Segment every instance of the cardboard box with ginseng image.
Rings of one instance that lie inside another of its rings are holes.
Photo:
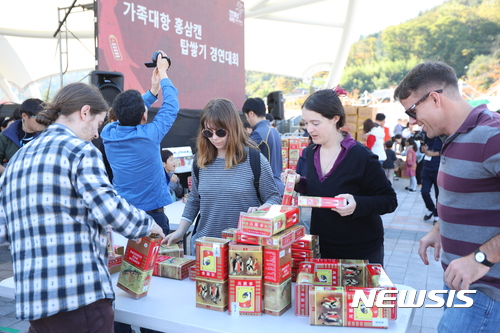
[[[141,298],[147,295],[156,258],[158,254],[162,238],[157,234],[152,234],[141,238],[140,244],[133,240],[129,240],[124,254],[117,286],[131,295],[136,298]]]
[[[215,311],[224,312],[228,307],[228,280],[221,281],[217,280],[205,279],[197,277],[196,280],[196,307]]]
[[[225,281],[228,277],[228,253],[230,240],[220,238],[204,237],[196,239],[196,267],[197,277],[204,278],[215,279]]]
[[[234,242],[229,243],[229,277],[261,277],[263,272],[263,253],[262,246],[258,245],[241,244]]]
[[[292,287],[291,278],[289,278],[281,284],[270,283],[264,282],[264,313],[269,314],[275,316],[279,316],[288,310],[291,306],[292,291],[291,289]]]

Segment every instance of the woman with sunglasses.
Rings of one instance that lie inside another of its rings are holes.
[[[282,175],[282,181],[289,175],[296,175],[295,190],[303,195],[325,197],[341,197],[347,199],[347,205],[331,209],[323,208],[312,208],[310,234],[319,235],[321,257],[337,259],[367,259],[372,263],[383,264],[384,250],[384,231],[380,215],[392,212],[398,207],[396,195],[379,162],[377,156],[366,147],[352,138],[350,134],[341,130],[345,122],[345,112],[337,93],[330,88],[316,92],[308,97],[302,107],[302,117],[307,123],[308,131],[314,144],[305,149],[307,173],[301,177],[295,171],[287,169]]]
[[[237,228],[240,212],[250,211],[276,204],[280,204],[281,198],[273,178],[272,171],[268,161],[263,155],[259,153],[261,170],[259,182],[258,193],[255,187],[249,156],[249,149],[257,149],[254,143],[250,140],[239,115],[233,103],[226,99],[219,98],[210,101],[203,110],[200,121],[200,130],[197,137],[197,152],[195,162],[199,168],[199,180],[193,169],[192,176],[192,189],[189,195],[178,229],[173,233],[167,236],[163,242],[169,244],[177,242],[182,239],[199,212],[199,221],[192,239],[192,245],[198,237],[220,237],[224,228]]]

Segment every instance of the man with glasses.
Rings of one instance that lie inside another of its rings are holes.
[[[404,78],[394,92],[394,96],[404,106],[412,124],[416,123],[422,127],[429,137],[442,136],[443,144],[437,182],[439,186],[439,195],[438,210],[440,219],[433,228],[420,242],[419,254],[424,263],[429,264],[427,253],[428,247],[434,247],[434,259],[438,261],[442,250],[441,262],[443,266],[445,287],[454,290],[472,290],[476,292],[466,295],[474,300],[470,308],[450,307],[446,308],[439,324],[438,332],[497,332],[500,319],[500,250],[500,115],[487,109],[485,104],[473,108],[462,97],[458,87],[458,81],[454,69],[444,63],[436,62],[425,62],[414,67]],[[454,305],[462,303],[454,299]]]

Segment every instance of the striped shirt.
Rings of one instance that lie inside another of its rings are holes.
[[[207,167],[199,169],[199,183],[193,171],[192,190],[188,197],[182,217],[192,223],[200,211],[200,218],[196,233],[196,238],[207,236],[221,238],[223,230],[227,228],[237,228],[240,212],[247,212],[249,207],[259,207],[260,205],[254,184],[254,178],[249,159],[229,169],[225,169],[225,160],[217,157],[214,162],[210,163]],[[270,165],[266,158],[260,153],[261,172],[259,184],[259,192],[263,202],[272,205],[281,204],[281,198],[276,187]]]
[[[451,261],[470,254],[481,245],[500,233],[500,115],[487,109],[486,105],[481,105],[473,109],[456,133],[447,138],[443,146],[438,176],[439,195],[438,212],[441,220],[440,225],[443,252],[442,257],[442,265],[445,270]],[[500,263],[492,267],[486,275],[471,285],[470,289],[480,290],[496,301],[500,301]]]
[[[60,124],[52,124],[41,135],[16,153],[10,161],[9,165],[0,179],[0,226],[6,226],[11,248],[15,286],[16,317],[23,320],[34,320],[77,309],[104,298],[115,299],[107,266],[107,240],[105,226],[109,225],[127,238],[135,238],[147,235],[152,226],[153,220],[118,196],[108,180],[100,151],[89,142],[80,139],[68,128]]]

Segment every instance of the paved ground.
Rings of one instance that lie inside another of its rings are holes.
[[[425,266],[421,261],[417,253],[420,239],[431,229],[432,223],[424,222],[422,218],[426,210],[423,202],[420,193],[408,193],[403,188],[409,185],[409,179],[401,179],[393,184],[397,192],[399,205],[394,213],[383,216],[385,231],[385,256],[386,270],[394,283],[408,285],[418,290],[442,289],[442,269],[439,263],[432,261],[429,266]],[[416,310],[412,325],[409,331],[411,333],[432,333],[437,332],[437,325],[442,314],[442,309],[423,308]],[[13,300],[0,297],[0,327],[7,327],[20,330],[20,333],[27,333],[29,322],[20,321],[15,318],[15,306]],[[0,281],[13,275],[10,257],[7,245],[0,245]]]

